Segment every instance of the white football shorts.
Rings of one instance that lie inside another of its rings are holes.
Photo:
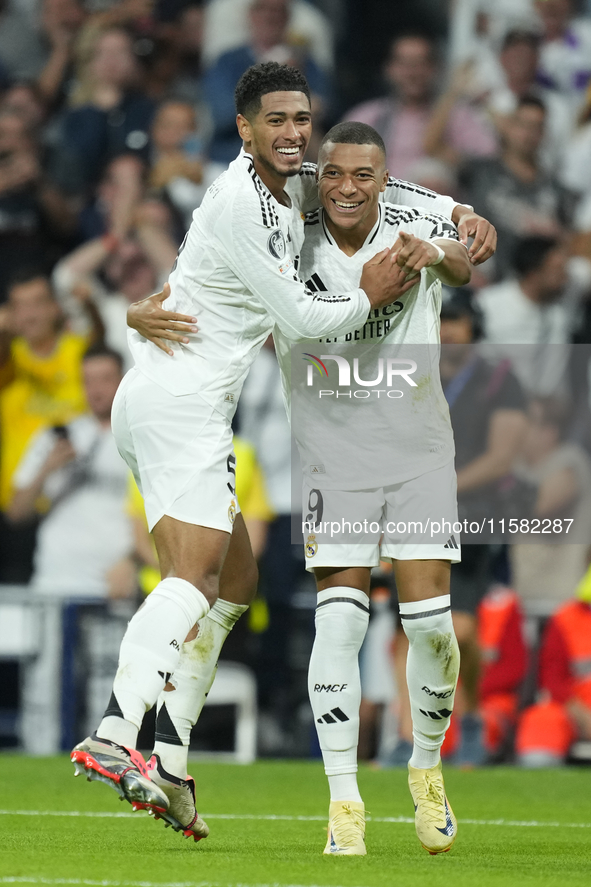
[[[231,533],[235,517],[239,510],[235,489],[235,460],[231,423],[197,394],[175,396],[150,380],[134,367],[126,374],[115,396],[112,411],[112,427],[119,452],[132,471],[143,497],[150,531],[163,515],[167,515],[180,521],[221,530]]]
[[[446,465],[401,483],[369,490],[337,491],[316,489],[306,478],[303,487],[303,525],[306,568],[310,572],[319,567],[377,567],[380,561],[438,559],[456,563],[461,561],[457,504],[457,484],[454,464],[451,460]]]

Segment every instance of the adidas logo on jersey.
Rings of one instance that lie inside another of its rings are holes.
[[[331,712],[325,714],[321,717],[317,719],[317,723],[333,724],[339,722],[345,722],[349,721],[348,716],[338,707],[331,710]]]
[[[450,549],[459,550],[459,546],[455,539],[456,538],[452,535],[447,542],[443,547],[446,549]]]

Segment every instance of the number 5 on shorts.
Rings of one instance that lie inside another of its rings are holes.
[[[232,494],[232,495],[236,495],[236,488],[235,484],[236,480],[236,472],[235,468],[236,462],[236,457],[232,452],[227,459],[227,468],[230,475],[230,478],[226,485]]]

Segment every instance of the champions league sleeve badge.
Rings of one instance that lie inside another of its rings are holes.
[[[306,542],[305,547],[305,554],[307,558],[311,558],[315,556],[318,550],[318,544],[316,541],[314,534],[310,534]]]
[[[279,261],[282,261],[286,253],[286,245],[283,233],[280,229],[276,229],[269,236],[267,245],[268,251],[272,257]]]

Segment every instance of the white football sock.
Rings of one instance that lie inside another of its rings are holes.
[[[197,638],[182,644],[180,659],[171,681],[176,689],[161,692],[158,701],[154,753],[159,755],[164,769],[171,774],[184,779],[187,774],[188,750],[192,728],[198,719],[215,676],[219,654],[228,634],[239,617],[248,609],[248,605],[240,605],[218,599],[208,614],[200,621]]]
[[[409,649],[407,663],[407,678],[413,726],[413,752],[409,762],[411,766],[426,769],[436,766],[440,759],[440,751],[453,709],[455,690],[459,672],[459,650],[453,627],[449,594],[421,601],[399,604],[402,625],[409,641]]]
[[[355,771],[354,773],[335,775],[328,775],[328,779],[331,801],[353,801],[362,802],[357,783],[357,775]]]
[[[203,594],[188,581],[170,576],[159,583],[130,621],[121,645],[118,670],[114,682],[111,700],[97,731],[98,736],[122,744],[130,745],[130,724],[138,731],[146,711],[150,709],[177,666],[183,641],[190,630],[209,610],[209,603]]]
[[[318,593],[315,621],[316,633],[308,673],[308,689],[326,773],[329,778],[332,800],[361,800],[356,781],[359,728],[359,710],[361,695],[358,655],[366,633],[369,617],[369,603],[367,595],[358,589],[346,587],[334,587]],[[349,780],[331,782],[330,777],[349,775]],[[347,797],[341,797],[343,789],[349,792]]]

